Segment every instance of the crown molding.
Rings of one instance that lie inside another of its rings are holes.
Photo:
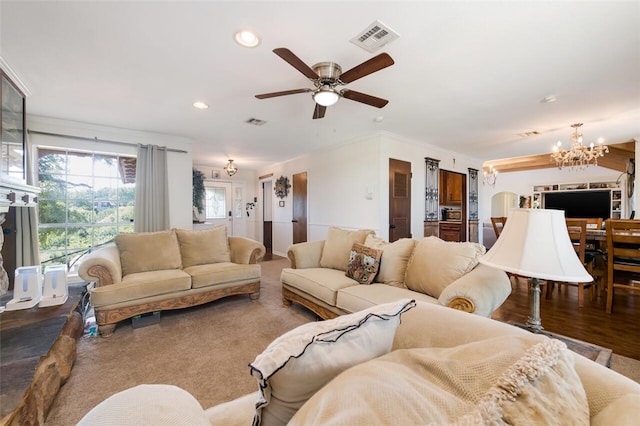
[[[11,68],[4,58],[0,54],[0,67],[3,71],[11,80],[22,92],[26,97],[31,96],[31,92],[26,85],[20,78],[16,72]]]

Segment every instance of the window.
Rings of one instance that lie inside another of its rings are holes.
[[[74,262],[89,249],[110,242],[118,232],[133,232],[133,226],[135,199],[135,180],[131,176],[130,166],[132,158],[114,155],[39,148],[38,153],[38,178],[41,191],[39,198],[39,240],[42,265],[67,263],[71,273],[76,273],[78,265]]]
[[[205,194],[205,207],[206,219],[224,219],[226,216],[226,191],[224,187],[207,187]]]

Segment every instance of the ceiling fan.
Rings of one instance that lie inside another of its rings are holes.
[[[299,71],[313,82],[315,89],[307,88],[268,93],[255,95],[256,98],[261,99],[295,94],[312,92],[312,97],[316,103],[313,115],[313,119],[323,118],[327,107],[336,103],[340,97],[380,108],[384,107],[388,102],[388,100],[344,88],[338,91],[337,86],[345,85],[394,64],[393,59],[386,53],[382,53],[358,65],[343,73],[341,68],[338,64],[331,62],[321,62],[310,67],[306,64],[287,48],[277,48],[272,51]]]

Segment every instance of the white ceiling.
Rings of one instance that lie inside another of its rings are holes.
[[[640,2],[572,2],[344,1],[336,2],[212,1],[44,2],[0,1],[0,56],[20,77],[31,93],[27,103],[28,113],[114,127],[186,136],[194,141],[194,163],[219,166],[232,157],[240,167],[256,169],[317,149],[382,131],[457,151],[485,160],[548,152],[558,138],[568,142],[572,122],[582,122],[586,140],[604,137],[608,143],[626,142],[640,133]],[[308,93],[258,100],[255,94],[313,86],[304,76],[271,51],[286,46],[310,66],[321,61],[338,62],[345,71],[374,56],[348,41],[378,18],[401,36],[378,52],[389,52],[396,64],[349,84],[348,88],[390,100],[383,110],[345,99],[328,108],[324,119],[311,120],[314,104]],[[233,33],[247,27],[259,33],[263,42],[254,50],[238,46],[233,40]],[[191,107],[196,99],[212,105],[204,112]],[[259,128],[245,123],[251,117],[268,122]],[[536,130],[542,134],[525,139],[517,134]],[[558,97],[555,103],[540,102],[548,94]],[[384,116],[383,122],[373,122],[376,116]]]

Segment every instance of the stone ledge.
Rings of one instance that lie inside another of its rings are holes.
[[[30,385],[18,405],[13,411],[0,421],[0,425],[42,425],[55,398],[59,389],[66,381],[70,375],[76,356],[77,340],[82,333],[83,327],[82,315],[75,309],[68,316],[60,334],[46,355],[42,356],[36,367],[35,373]]]

